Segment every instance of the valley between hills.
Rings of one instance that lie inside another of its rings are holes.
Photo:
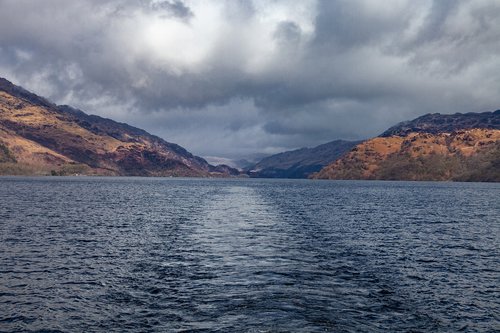
[[[56,105],[0,77],[0,175],[75,175],[185,177],[237,177],[341,179],[396,180],[475,181],[500,182],[500,110],[493,112],[458,114],[430,114],[396,125],[377,137],[362,141],[351,141],[337,140],[312,148],[303,148],[266,157],[257,163],[240,170],[224,165],[213,166],[204,159],[190,153],[182,147],[129,125],[86,113],[68,106]]]

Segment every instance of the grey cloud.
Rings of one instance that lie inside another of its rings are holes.
[[[500,3],[493,1],[480,3],[467,1],[433,1],[421,28],[412,38],[400,40],[399,43],[394,43],[393,48],[397,54],[410,57],[412,64],[420,70],[432,70],[440,74],[455,75],[462,70],[481,62],[500,50],[498,41],[500,37]]]
[[[442,0],[438,1],[433,1],[431,9],[426,17],[425,22],[424,28],[420,30],[417,36],[416,40],[417,44],[420,42],[426,42],[438,39],[445,33],[443,27],[445,24],[448,17],[452,14],[456,12],[460,4],[459,2],[452,0]]]
[[[314,46],[319,49],[328,52],[337,52],[341,53],[355,47],[361,47],[383,41],[384,39],[393,38],[403,29],[407,23],[406,17],[409,13],[399,12],[392,14],[380,15],[380,13],[373,12],[367,9],[365,3],[360,1],[337,1],[319,0],[319,13],[316,19],[316,34],[314,42]]]
[[[168,13],[179,18],[188,19],[193,16],[193,13],[189,7],[183,2],[179,0],[170,1],[166,0],[168,1],[154,2],[152,4],[152,8],[164,10]]]
[[[383,2],[318,0],[308,6],[284,1],[219,1],[179,0],[157,1],[109,0],[105,1],[17,0],[0,2],[0,74],[59,103],[71,104],[85,110],[143,127],[198,154],[232,156],[318,144],[338,138],[357,139],[376,135],[396,122],[431,112],[469,112],[497,109],[500,91],[500,4],[496,1],[391,1]]]
[[[299,26],[295,22],[287,21],[279,23],[274,34],[274,38],[281,44],[285,44],[285,46],[289,44],[296,44],[300,42],[302,32]]]

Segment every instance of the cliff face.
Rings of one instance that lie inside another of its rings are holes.
[[[120,175],[139,176],[227,176],[226,170],[217,170],[203,159],[195,156],[176,144],[167,142],[140,129],[128,125],[85,113],[67,106],[57,106],[15,85],[4,79],[0,79],[0,174],[27,174],[31,175],[60,174]]]
[[[249,168],[248,174],[253,177],[278,178],[306,178],[311,174],[318,171],[347,152],[360,142],[337,140],[312,148],[305,148],[276,154],[265,158],[256,164]]]
[[[419,118],[414,121],[400,124],[390,129],[379,137],[368,140],[358,145],[342,158],[329,165],[312,177],[318,179],[372,179],[395,180],[449,180],[472,181],[500,181],[500,124],[498,120],[500,111],[488,113],[444,116],[430,115]]]

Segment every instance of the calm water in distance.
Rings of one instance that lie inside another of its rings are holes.
[[[122,332],[127,331],[156,332],[500,332],[500,184],[457,183],[277,180],[241,180],[129,178],[8,178],[0,178],[0,331]]]

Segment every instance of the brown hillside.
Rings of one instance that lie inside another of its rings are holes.
[[[483,181],[500,181],[500,130],[494,129],[469,129],[446,133],[433,134],[427,133],[410,133],[404,136],[377,137],[366,141],[358,145],[346,155],[323,169],[312,177],[319,179],[375,179],[398,180],[460,180]]]
[[[126,175],[141,176],[197,176],[226,175],[225,171],[216,170],[203,159],[192,155],[180,146],[167,142],[142,130],[98,116],[90,116],[78,110],[54,105],[44,99],[10,83],[4,79],[0,79],[0,174],[27,174],[31,175],[62,174]]]

